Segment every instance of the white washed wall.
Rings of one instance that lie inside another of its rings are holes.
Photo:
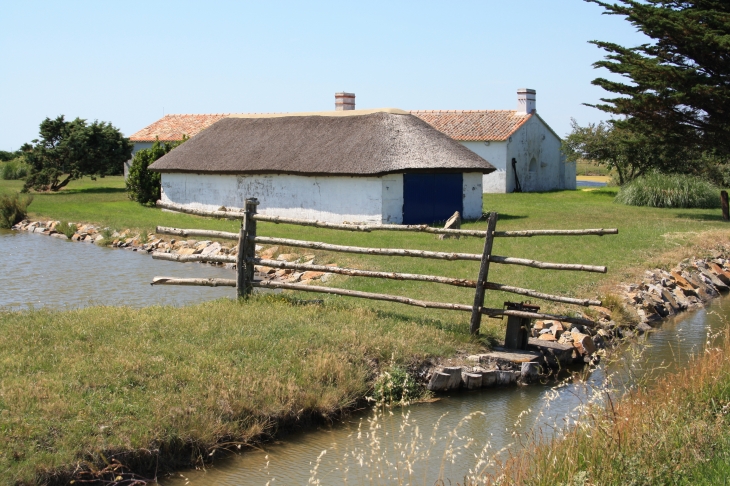
[[[482,176],[482,188],[484,193],[504,193],[506,185],[507,151],[507,141],[492,141],[487,145],[482,141],[460,141],[461,144],[486,160],[498,170]]]
[[[403,221],[403,207],[404,203],[403,182],[403,174],[389,174],[382,177],[382,223],[387,224],[401,224]]]
[[[564,158],[561,152],[561,140],[537,117],[533,117],[511,136],[512,140],[507,144],[507,157],[510,167],[512,158],[517,159],[516,170],[523,192],[545,191],[562,189],[566,188],[566,181],[569,168],[565,166]],[[511,169],[507,171],[506,192],[513,192],[515,188],[514,174]],[[535,160],[534,170],[530,170],[531,159]]]
[[[261,201],[257,211],[268,215],[334,222],[360,222],[380,224],[386,214],[393,219],[392,214],[383,211],[383,181],[381,177],[353,177],[331,176],[324,177],[289,175],[211,175],[184,173],[162,173],[162,200],[213,211],[221,206],[242,208],[246,198],[255,197]],[[402,175],[400,189],[401,221],[402,217]],[[391,209],[395,208],[394,198],[390,199]]]
[[[478,219],[482,214],[482,173],[463,173],[463,210],[462,219]]]

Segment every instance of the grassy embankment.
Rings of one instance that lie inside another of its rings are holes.
[[[665,376],[648,388],[640,387],[614,402],[607,401],[604,407],[595,406],[588,408],[578,422],[562,437],[548,441],[537,437],[524,449],[513,454],[497,472],[471,482],[475,484],[548,485],[714,485],[727,484],[730,473],[730,328],[726,328],[718,347],[713,347],[697,357],[683,370]]]
[[[157,463],[152,452],[137,457],[152,469],[181,462],[194,462],[221,442],[244,442],[276,424],[301,417],[329,415],[347,406],[366,393],[376,362],[407,363],[430,356],[449,356],[458,350],[473,351],[482,345],[468,338],[468,314],[427,310],[394,304],[326,297],[323,306],[298,307],[281,298],[255,299],[250,303],[216,302],[185,308],[93,308],[66,312],[38,311],[0,313],[0,334],[14,338],[0,341],[0,482],[31,481],[39,471],[55,470],[84,459],[98,464],[113,451],[160,449],[162,459]],[[725,238],[719,210],[672,210],[629,207],[612,204],[615,190],[607,190],[485,196],[485,210],[496,210],[502,215],[497,229],[619,227],[620,235],[604,237],[501,239],[495,242],[494,253],[550,261],[609,265],[610,275],[540,271],[521,267],[493,265],[490,280],[557,293],[590,296],[601,294],[611,283],[634,280],[647,267],[670,264],[691,253],[700,239],[712,247],[709,236]],[[236,231],[236,222],[210,220],[144,208],[126,199],[121,178],[75,182],[59,194],[37,194],[30,209],[32,217],[95,223],[115,228],[152,229],[156,225]],[[481,253],[480,239],[438,240],[429,235],[388,233],[357,234],[261,223],[260,234],[366,246],[413,248]],[[318,253],[318,260],[368,268],[474,278],[479,269],[476,263]],[[339,278],[332,285],[361,290],[400,294],[430,300],[472,303],[472,290],[441,286],[358,278]],[[518,296],[489,292],[486,304],[500,308],[504,300],[518,300]],[[501,335],[500,321],[485,319],[485,334]],[[16,181],[0,181],[0,191],[12,191],[21,185]],[[484,228],[483,220],[465,227]],[[566,310],[546,304],[544,310]]]

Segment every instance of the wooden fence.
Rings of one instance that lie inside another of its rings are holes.
[[[237,279],[197,279],[154,277],[152,285],[236,286],[238,297],[247,298],[254,288],[271,288],[323,293],[394,302],[426,308],[454,310],[471,313],[470,331],[473,335],[479,332],[482,314],[491,317],[512,316],[530,319],[553,319],[576,324],[593,325],[592,321],[580,318],[516,310],[484,308],[485,290],[497,290],[550,301],[585,306],[602,304],[597,300],[565,297],[488,281],[490,263],[518,265],[547,270],[561,270],[606,273],[606,266],[554,263],[494,255],[492,249],[494,239],[502,237],[574,236],[618,234],[618,229],[551,230],[496,231],[497,213],[489,213],[486,231],[435,228],[424,225],[362,225],[340,224],[268,216],[257,213],[258,200],[249,198],[243,211],[220,210],[216,211],[204,211],[158,201],[157,205],[164,209],[203,216],[242,220],[240,233],[205,230],[157,227],[157,233],[186,237],[200,237],[235,240],[239,243],[236,257],[225,255],[183,255],[154,252],[152,258],[184,262],[203,262],[236,263]],[[258,221],[290,224],[359,232],[384,231],[407,231],[449,235],[483,237],[485,241],[482,254],[443,252],[407,249],[372,248],[331,244],[319,242],[260,236],[256,233]],[[289,262],[259,258],[255,254],[255,244],[267,244],[359,254],[396,256],[450,260],[468,260],[480,262],[479,274],[475,280],[429,275],[373,271]],[[302,271],[326,272],[351,276],[427,282],[475,289],[473,305],[424,301],[401,296],[308,285],[254,280],[254,265]]]

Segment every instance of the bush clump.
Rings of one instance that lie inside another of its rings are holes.
[[[406,405],[421,398],[422,394],[421,389],[415,381],[406,370],[396,365],[392,365],[389,370],[379,375],[374,384],[372,397],[378,404],[389,405]]]
[[[635,179],[621,187],[615,201],[627,205],[666,208],[716,208],[720,206],[720,189],[713,184],[703,179],[694,176],[678,174],[668,174],[652,173]]]
[[[7,180],[17,180],[25,178],[29,173],[30,168],[22,158],[16,158],[0,165],[0,178]]]
[[[27,215],[27,209],[33,200],[32,196],[27,195],[22,196],[18,193],[10,195],[0,195],[0,228],[10,228],[14,225],[22,221]]]
[[[77,230],[77,225],[62,221],[55,226],[55,230],[60,233],[64,234],[69,240],[75,234]]]
[[[188,137],[184,137],[182,142],[176,142],[160,143],[158,139],[150,148],[140,150],[134,154],[133,160],[129,172],[126,183],[126,188],[130,199],[144,205],[154,205],[161,195],[161,178],[160,173],[150,171],[147,167],[185,141]]]

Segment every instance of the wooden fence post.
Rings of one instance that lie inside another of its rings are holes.
[[[489,214],[487,232],[485,242],[476,289],[470,325],[470,331],[472,335],[478,335],[481,322],[481,309],[484,303],[485,290],[485,286],[488,277],[490,258],[498,215],[495,211]]]
[[[728,195],[727,191],[723,190],[722,192],[721,190],[721,203],[723,220],[725,221],[729,221],[730,219],[730,210],[728,202]]]
[[[248,298],[252,291],[253,287],[252,285],[254,277],[254,264],[247,260],[255,258],[255,243],[248,238],[256,236],[256,221],[252,216],[256,214],[259,201],[255,198],[245,200],[245,212],[239,235],[239,240],[237,256],[237,279],[236,283],[237,291],[237,297],[242,298]]]

